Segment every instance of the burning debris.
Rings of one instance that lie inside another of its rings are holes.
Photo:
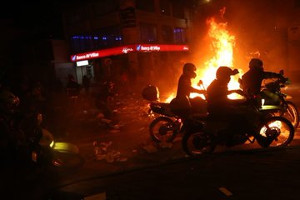
[[[214,17],[207,19],[207,24],[209,28],[207,35],[207,40],[209,44],[209,50],[211,58],[205,62],[198,60],[195,61],[195,65],[198,66],[197,71],[197,76],[192,82],[193,87],[200,89],[204,89],[198,85],[199,81],[202,81],[205,88],[214,80],[217,69],[221,66],[225,66],[232,67],[234,62],[234,53],[233,55],[235,44],[235,36],[227,30],[227,23],[218,23]],[[238,79],[241,77],[237,76],[233,77],[228,86],[230,90],[239,89],[239,84]],[[165,99],[161,99],[165,102],[170,102],[175,96],[175,92],[173,92]],[[238,94],[233,94],[228,97],[234,99],[242,98]],[[205,97],[196,93],[192,93],[190,97],[193,98],[199,96],[204,99]],[[243,71],[242,69],[238,69],[241,75]],[[222,9],[221,13],[224,14],[225,10],[226,9]]]

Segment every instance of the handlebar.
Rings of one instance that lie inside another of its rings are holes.
[[[289,84],[289,79],[284,77],[282,78],[277,78],[277,80],[271,82],[266,84],[265,85],[264,87],[268,89],[274,90],[275,89],[280,90],[280,88],[282,88]]]

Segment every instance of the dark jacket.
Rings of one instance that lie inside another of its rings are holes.
[[[207,98],[208,110],[211,114],[212,113],[218,112],[222,110],[223,112],[223,109],[228,107],[229,103],[227,96],[229,93],[227,84],[225,84],[216,79],[208,86],[207,91]]]
[[[260,71],[251,69],[245,73],[242,77],[241,82],[241,86],[244,92],[249,95],[255,95],[259,94],[261,90],[261,86],[263,79],[274,78],[283,78],[281,74],[270,72]]]
[[[201,90],[199,90],[197,89],[192,87],[191,78],[188,76],[184,74],[182,74],[179,79],[178,83],[177,92],[176,98],[181,98],[190,97],[190,93],[194,93],[192,92],[199,93],[205,93]]]

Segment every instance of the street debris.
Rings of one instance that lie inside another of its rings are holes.
[[[163,142],[159,143],[159,146],[164,149],[171,149],[173,147],[173,143],[167,142]]]
[[[144,130],[145,128],[146,127],[141,127],[139,130],[140,132]]]
[[[150,153],[154,153],[158,151],[157,147],[152,144],[148,144],[148,145],[143,146],[143,148],[146,152]]]
[[[84,197],[84,200],[106,200],[107,198],[106,192],[101,192],[103,193],[99,193],[94,195]]]
[[[135,148],[134,150],[133,148],[132,153],[137,153],[138,152]]]
[[[113,129],[108,132],[113,133],[117,133],[121,131],[117,129]]]
[[[227,196],[232,196],[233,195],[232,192],[230,192],[227,188],[223,187],[220,187],[219,190],[224,194]]]
[[[173,141],[173,143],[179,142],[182,141],[182,137],[175,137]]]
[[[94,148],[95,158],[97,161],[104,160],[108,163],[119,162],[124,162],[128,160],[128,158],[126,157],[122,157],[120,151],[110,150],[109,151],[109,147],[112,145],[112,141],[106,142],[107,143],[103,142],[94,141],[93,144]]]

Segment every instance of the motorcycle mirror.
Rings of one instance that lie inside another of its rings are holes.
[[[280,72],[278,72],[282,75],[284,75],[284,70],[280,70]]]
[[[233,75],[235,75],[239,73],[238,69],[234,69],[233,71]]]
[[[197,85],[199,86],[203,84],[203,81],[201,80],[200,79]]]

